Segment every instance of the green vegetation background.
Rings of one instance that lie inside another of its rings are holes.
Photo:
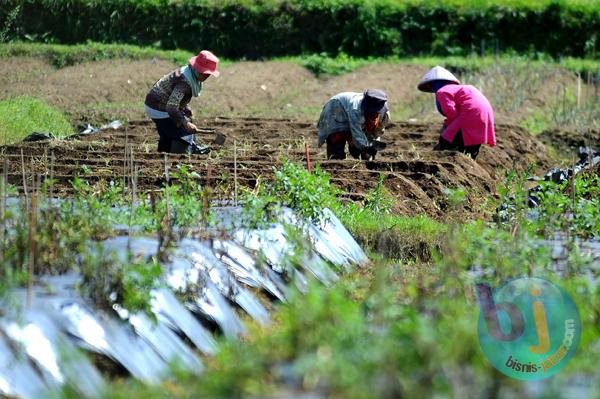
[[[124,43],[155,46],[165,49],[186,49],[213,48],[226,57],[241,58],[255,58],[325,52],[334,56],[341,52],[356,56],[376,56],[433,54],[438,55],[463,55],[471,53],[492,53],[512,51],[531,54],[544,53],[555,56],[597,57],[600,53],[600,2],[596,0],[495,0],[491,1],[423,0],[229,0],[225,1],[205,0],[172,1],[168,0],[4,0],[0,12],[0,26],[4,26],[3,36],[59,43],[83,43],[89,40],[107,43]]]

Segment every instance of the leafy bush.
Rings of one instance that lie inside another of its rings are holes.
[[[163,0],[62,0],[5,0],[0,15],[0,27],[14,20],[14,37],[42,41],[66,43],[83,43],[89,40],[111,43],[117,42],[157,46],[166,49],[182,48],[194,51],[207,47],[224,56],[256,58],[279,55],[326,53],[332,54],[345,53],[353,56],[422,54],[461,55],[473,52],[488,53],[510,50],[527,53],[545,52],[555,56],[597,56],[600,45],[600,11],[595,0],[563,1],[539,0],[531,2],[506,0],[461,2],[455,1],[408,0],[398,1],[384,0],[352,1],[332,0],[233,0],[222,2],[211,0],[193,0],[178,2]],[[10,14],[18,5],[22,6],[16,18]]]
[[[106,253],[99,246],[94,253],[83,253],[80,263],[80,268],[82,279],[79,288],[85,298],[92,301],[96,307],[109,311],[116,305],[120,306],[130,312],[144,311],[149,317],[155,317],[151,310],[152,290],[161,287],[162,281],[163,269],[156,259],[145,260],[141,259],[120,259],[116,254]]]
[[[561,183],[556,183],[550,180],[540,182],[539,191],[531,193],[534,197],[538,205],[532,209],[527,206],[530,193],[525,184],[525,175],[509,172],[504,184],[499,188],[500,198],[499,213],[497,217],[500,226],[506,229],[522,228],[542,237],[552,238],[555,233],[568,233],[573,237],[600,237],[600,178],[597,174],[589,173],[580,173]]]
[[[322,53],[320,54],[315,54],[300,58],[301,65],[305,67],[317,76],[324,75],[339,75],[350,72],[373,61],[351,57],[342,52],[333,58],[326,53]]]
[[[337,198],[339,190],[330,184],[330,178],[328,174],[322,171],[318,165],[311,173],[300,164],[286,161],[280,169],[274,167],[275,175],[274,182],[260,186],[253,192],[249,192],[245,199],[246,223],[252,226],[257,226],[266,221],[272,220],[276,206],[282,205],[296,210],[297,215],[310,221],[317,223],[324,220],[323,208],[336,209],[339,205]]]

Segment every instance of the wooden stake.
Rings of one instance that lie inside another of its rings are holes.
[[[123,182],[124,188],[127,187],[127,183],[128,181],[127,177],[128,165],[128,131],[126,126],[125,133],[125,137],[124,154],[123,175]],[[124,190],[123,195],[124,197],[126,194]]]
[[[581,101],[581,91],[582,87],[581,82],[581,77],[579,73],[577,75],[577,109],[581,108],[580,107]]]
[[[49,198],[51,198],[53,197],[53,193],[54,181],[53,183],[54,175],[54,170],[55,156],[54,151],[51,152],[50,169],[50,180],[51,182],[49,190]]]
[[[312,171],[310,159],[310,154],[309,145],[306,141],[305,144],[305,149],[306,155],[307,169],[310,174]]]
[[[4,255],[5,237],[6,223],[5,225],[6,207],[7,194],[8,174],[8,158],[4,158],[3,177],[2,191],[1,200],[0,210],[1,214],[1,224],[2,222],[0,233],[0,258],[2,261],[3,266],[4,264]]]
[[[167,153],[164,153],[164,173],[167,184],[169,183],[169,173],[168,166]]]
[[[166,217],[168,225],[170,225],[170,221],[171,217],[170,212],[170,203],[169,190],[166,186],[165,195],[166,193]],[[167,158],[167,153],[165,153],[164,156],[164,161],[165,175],[166,181],[168,186],[169,184],[169,172]]]
[[[29,200],[27,187],[26,180],[26,174],[24,164],[24,155],[22,147],[21,149],[21,163],[22,177],[23,189],[26,202],[27,205],[29,205]]]
[[[209,159],[209,161],[207,165],[207,176],[206,187],[209,188],[211,187],[212,171],[212,165]]]
[[[33,279],[35,268],[35,260],[36,238],[36,228],[37,220],[36,216],[37,210],[37,196],[35,191],[32,191],[31,206],[30,213],[29,236],[29,269],[27,299],[27,307],[31,308],[32,301]]]
[[[237,171],[237,143],[235,139],[234,141],[234,206],[237,206],[238,200],[238,190]]]

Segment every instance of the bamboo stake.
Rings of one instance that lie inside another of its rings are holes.
[[[171,224],[170,223],[170,200],[168,187],[165,191],[166,195],[165,201],[166,199],[166,213],[167,223]],[[165,177],[167,185],[167,187],[169,184],[169,172],[167,160],[167,155],[165,152],[164,157],[164,165]]]
[[[128,242],[127,240],[128,253],[131,253],[131,247],[130,243],[132,235],[132,228],[134,221],[134,215],[136,199],[137,177],[138,176],[139,166],[135,164],[135,169],[132,175],[131,188],[131,197],[130,212],[130,216],[128,232]]]
[[[164,172],[165,178],[167,183],[169,183],[169,174],[167,160],[167,153],[164,153]]]
[[[37,194],[35,190],[32,190],[31,206],[30,213],[29,236],[29,269],[27,297],[27,307],[31,309],[32,301],[33,279],[35,268],[36,231],[37,217],[36,219],[37,207]]]
[[[580,107],[581,101],[581,91],[582,87],[581,82],[581,77],[579,73],[577,75],[577,109],[581,108]]]
[[[29,200],[27,187],[26,180],[26,175],[25,168],[24,163],[25,165],[23,149],[21,147],[21,165],[22,177],[23,189],[26,202],[26,205],[29,205]]]
[[[237,171],[237,143],[235,139],[234,141],[234,206],[237,206],[238,202],[238,190]]]
[[[126,127],[125,132],[125,138],[124,153],[123,174],[123,183],[124,187],[127,187],[127,180],[128,160],[128,131]],[[126,194],[124,191],[123,195],[125,196]]]
[[[212,165],[209,160],[209,162],[207,165],[207,178],[206,187],[209,188],[211,187],[212,173]]]
[[[2,261],[3,266],[4,264],[4,257],[5,237],[6,225],[5,220],[6,212],[6,208],[8,172],[8,158],[4,158],[3,179],[1,201],[0,207],[1,211],[1,219],[0,244],[0,258]]]
[[[50,165],[50,178],[49,197],[51,198],[53,197],[54,187],[54,171],[55,155],[54,151],[51,152]]]
[[[312,171],[310,159],[310,154],[309,145],[306,141],[305,144],[305,149],[306,155],[307,169],[310,174]]]
[[[134,181],[133,182],[136,166],[134,163],[134,152],[133,145],[129,144],[129,154],[130,174],[130,183],[133,187]]]

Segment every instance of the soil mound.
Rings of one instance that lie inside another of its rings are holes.
[[[600,130],[587,129],[583,132],[577,132],[566,130],[560,130],[555,129],[542,132],[539,136],[540,140],[545,144],[553,147],[561,154],[568,156],[572,156],[572,154],[576,154],[579,147],[586,147],[591,146],[594,150],[599,151],[600,149]]]
[[[157,190],[165,181],[165,165],[172,170],[177,163],[190,164],[203,184],[212,186],[217,197],[232,198],[235,182],[240,186],[252,188],[260,181],[268,181],[272,176],[274,167],[286,159],[306,163],[306,143],[308,144],[311,164],[318,164],[332,176],[332,182],[341,188],[348,200],[359,201],[383,179],[385,186],[398,200],[395,212],[407,215],[425,214],[434,217],[443,217],[449,206],[448,189],[463,189],[466,195],[465,210],[481,216],[481,206],[494,195],[499,178],[509,169],[525,170],[530,164],[545,170],[550,166],[550,158],[543,144],[521,128],[508,125],[497,125],[497,148],[483,147],[476,161],[454,151],[431,151],[439,135],[439,126],[431,124],[397,123],[390,126],[383,138],[389,145],[374,161],[365,162],[353,160],[333,161],[326,160],[325,148],[316,148],[316,129],[313,123],[279,119],[217,117],[198,121],[199,126],[224,133],[228,137],[225,146],[216,149],[207,156],[170,155],[166,157],[156,151],[158,136],[151,121],[132,122],[118,130],[108,130],[67,140],[35,143],[23,143],[2,148],[2,157],[7,160],[7,174],[9,182],[22,188],[24,180],[27,187],[32,187],[38,177],[55,179],[54,191],[67,196],[71,190],[69,183],[75,174],[91,180],[123,180],[129,185],[134,175],[137,188],[142,191]],[[213,136],[209,134],[196,137],[200,143],[209,141]],[[493,205],[487,205],[490,211],[494,209]]]

